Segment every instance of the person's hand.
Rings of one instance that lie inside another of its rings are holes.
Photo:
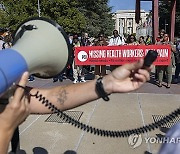
[[[12,96],[9,100],[9,104],[5,106],[5,107],[0,113],[0,122],[1,124],[0,129],[6,131],[6,132],[10,131],[11,132],[15,130],[18,125],[22,123],[29,114],[29,103],[27,98],[24,94],[24,89],[20,87],[18,87],[15,92],[14,96]],[[19,85],[25,87],[29,76],[28,72],[25,72],[22,76],[19,82]]]
[[[108,94],[112,93],[123,92],[127,92],[135,90],[142,86],[144,83],[150,79],[149,70],[150,72],[151,68],[143,69],[142,68],[144,60],[142,59],[137,62],[129,64],[126,64],[122,66],[117,68],[110,74],[104,77],[103,81],[103,85],[105,90]]]

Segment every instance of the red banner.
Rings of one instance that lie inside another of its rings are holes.
[[[142,58],[146,55],[149,50],[156,50],[158,53],[158,57],[156,61],[155,60],[154,65],[169,65],[170,61],[170,57],[171,49],[170,45],[147,45],[149,46],[143,45],[125,45],[121,46],[98,46],[80,47],[76,47],[75,50],[75,64],[78,65],[122,65],[122,64],[134,62],[141,58]]]

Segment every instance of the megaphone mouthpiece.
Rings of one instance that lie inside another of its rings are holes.
[[[14,82],[20,77],[23,73],[24,72],[28,70],[28,68],[27,64],[25,60],[17,51],[11,49],[7,49],[0,52],[0,94],[8,89],[12,84]],[[6,60],[9,59],[8,61]]]

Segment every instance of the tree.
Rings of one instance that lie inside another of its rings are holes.
[[[110,14],[111,8],[107,6],[108,0],[40,0],[40,8],[41,16],[49,18],[55,21],[62,26],[64,30],[68,33],[80,33],[86,31],[93,35],[97,34],[101,31],[108,35],[111,34],[112,28],[113,30],[114,23],[112,19],[112,14]],[[0,9],[0,27],[7,27],[13,30],[21,23],[26,19],[30,17],[38,16],[37,0],[4,0],[0,3],[4,5],[4,9]]]
[[[175,34],[178,34],[176,35],[180,37],[180,1],[178,0],[177,0],[177,4],[176,13],[176,21],[175,30]]]
[[[86,24],[85,18],[83,14],[79,11],[78,7],[79,5],[78,0],[42,0],[41,3],[41,12],[42,16],[49,17],[49,18],[54,20],[61,25],[66,32],[71,33],[81,33],[82,29],[84,29]]]
[[[62,26],[67,33],[77,32],[77,33],[81,32],[81,29],[84,29],[86,24],[85,18],[83,14],[79,11],[77,7],[78,3],[76,0],[40,0],[41,12],[41,16],[49,18],[55,21]],[[0,26],[3,27],[7,27],[14,30],[21,22],[30,17],[33,17],[38,15],[37,6],[37,0],[30,0],[32,1],[26,0],[7,0],[2,3],[5,7],[5,9],[0,11]]]
[[[79,0],[80,5],[79,10],[85,15],[87,24],[86,27],[86,31],[87,31],[94,36],[96,36],[101,32],[105,34],[107,36],[112,34],[112,31],[114,27],[114,23],[115,23],[112,18],[112,14],[110,13],[112,8],[108,6],[108,0]]]
[[[20,0],[22,1],[16,0],[3,0],[5,1],[1,2],[4,6],[4,8],[0,13],[0,25],[1,27],[5,27],[9,28],[13,30],[23,21],[28,18],[35,15],[37,13],[37,9],[35,4],[34,6],[33,0],[32,1],[32,2],[27,0]]]
[[[160,29],[166,29],[167,32],[169,32],[170,26],[170,15],[171,5],[171,1],[160,1],[159,8],[160,25]],[[180,37],[180,30],[179,32],[180,26],[180,2],[179,0],[175,1],[177,2],[176,15],[175,31],[175,35],[177,36],[178,34]]]

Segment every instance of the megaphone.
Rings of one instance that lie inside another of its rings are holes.
[[[41,17],[35,17],[26,20],[19,26],[15,32],[13,39],[13,44],[12,48],[6,49],[0,51],[0,94],[6,91],[23,73],[23,72],[28,71],[32,74],[37,74],[35,75],[41,78],[49,78],[54,76],[60,73],[65,69],[69,62],[70,52],[71,51],[68,37],[60,25],[53,21],[49,19]]]

